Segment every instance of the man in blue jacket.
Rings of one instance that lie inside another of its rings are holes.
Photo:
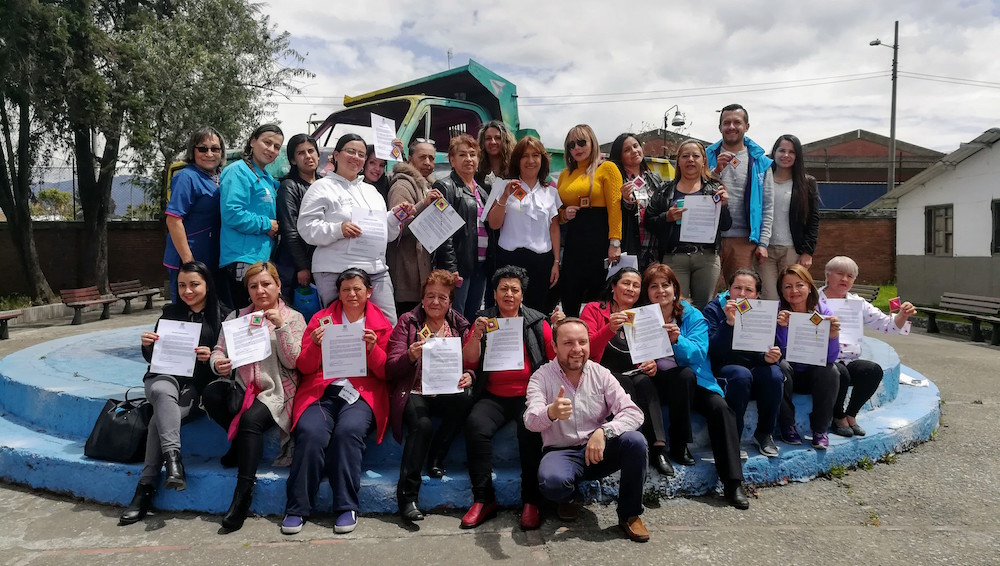
[[[708,163],[715,176],[720,178],[727,189],[729,197],[729,209],[732,216],[732,225],[730,229],[722,232],[722,242],[720,254],[723,279],[728,281],[736,270],[742,268],[754,268],[756,262],[766,259],[773,214],[773,180],[771,170],[772,159],[766,156],[766,151],[745,135],[750,125],[747,110],[738,104],[732,104],[723,108],[720,114],[719,129],[723,139],[706,148]]]

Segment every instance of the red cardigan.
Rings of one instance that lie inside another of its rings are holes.
[[[375,331],[377,337],[375,346],[367,354],[368,375],[349,378],[350,382],[372,409],[377,426],[377,442],[382,442],[388,423],[389,403],[385,369],[387,344],[393,327],[380,309],[370,300],[366,303],[365,320],[365,328]],[[320,399],[331,382],[323,378],[322,355],[321,347],[312,343],[311,334],[319,326],[321,317],[330,316],[334,324],[343,324],[343,307],[339,299],[335,301],[312,317],[304,333],[301,351],[297,363],[298,369],[302,376],[294,400],[292,418],[292,430],[306,408]]]
[[[587,324],[590,343],[590,359],[599,363],[608,344],[615,334],[609,327],[610,312],[610,302],[602,307],[601,302],[590,302],[585,305],[580,314],[580,318]]]

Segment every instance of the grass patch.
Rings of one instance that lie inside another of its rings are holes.
[[[874,463],[869,456],[865,456],[857,463],[857,467],[863,470],[872,470],[874,467]]]
[[[24,308],[31,306],[31,301],[28,297],[18,294],[13,294],[0,297],[0,311],[14,310]]]
[[[889,312],[889,300],[898,296],[897,285],[886,284],[879,287],[878,295],[872,304],[884,312]]]
[[[889,452],[879,459],[879,463],[889,464],[893,464],[897,463],[898,459],[897,455],[893,452]]]
[[[840,479],[846,476],[848,471],[848,467],[843,465],[832,465],[828,473],[829,477],[833,478]]]
[[[873,511],[869,511],[869,515],[868,520],[864,523],[870,526],[879,527],[881,523],[877,512]]]

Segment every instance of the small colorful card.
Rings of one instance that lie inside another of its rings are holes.
[[[488,318],[486,324],[486,331],[487,333],[495,331],[499,329],[499,324],[496,318]]]
[[[809,319],[813,324],[818,326],[824,319],[823,318],[818,312],[814,312],[810,319]]]
[[[320,318],[320,325],[323,326],[331,325],[333,324],[331,316],[324,316]]]
[[[444,211],[449,205],[447,201],[443,198],[438,198],[434,203],[434,204],[440,211]]]
[[[429,328],[427,325],[424,325],[422,329],[418,332],[418,336],[423,340],[427,340],[433,336],[433,332]]]
[[[391,153],[392,157],[397,160],[401,160],[402,156],[402,154],[399,148],[395,146],[393,146]]]
[[[627,310],[623,311],[626,316],[626,319],[625,324],[632,325],[634,324],[635,316],[635,312],[630,310]]]
[[[740,160],[736,157],[733,157],[729,164],[734,168],[735,168],[740,164]]]
[[[405,209],[401,208],[397,208],[393,215],[401,222],[406,221],[408,214]]]
[[[745,298],[740,298],[736,303],[736,307],[738,311],[741,315],[751,310],[752,307],[749,301]]]
[[[589,208],[590,206],[590,197],[581,197],[579,201],[579,206],[582,208]]]
[[[718,203],[721,202],[721,196],[718,194],[713,194],[713,201],[714,203]]]
[[[896,297],[889,300],[889,307],[890,313],[897,311],[901,309],[901,301],[899,297]]]
[[[642,176],[638,176],[632,180],[632,183],[633,187],[637,189],[642,188],[645,184],[645,182]]]
[[[250,321],[250,327],[261,327],[264,322],[264,314],[252,314]]]
[[[512,195],[520,201],[526,197],[528,193],[524,190],[522,186],[518,185],[514,191]]]

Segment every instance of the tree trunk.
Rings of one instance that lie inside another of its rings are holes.
[[[112,125],[105,134],[106,141],[103,153],[99,162],[93,152],[91,132],[87,129],[78,127],[74,129],[74,148],[78,172],[80,197],[84,219],[84,231],[86,246],[79,272],[84,276],[83,285],[96,285],[102,293],[109,293],[108,270],[108,250],[107,221],[109,212],[111,186],[115,175],[121,140],[120,128],[123,118],[123,112],[119,110],[112,121]]]
[[[31,156],[30,147],[30,112],[27,104],[22,101],[14,102],[19,111],[16,162],[11,141],[10,123],[6,108],[6,100],[4,102],[1,115],[4,146],[0,151],[3,158],[0,168],[0,206],[6,214],[8,227],[23,272],[27,280],[33,302],[52,302],[56,299],[41,268],[34,241],[33,226],[29,205],[30,187]]]

